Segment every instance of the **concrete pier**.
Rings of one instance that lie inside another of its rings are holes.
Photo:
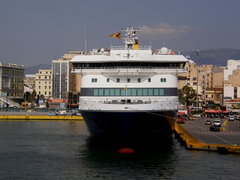
[[[38,115],[0,115],[0,120],[83,120],[82,116],[60,116],[54,115],[54,116]]]
[[[0,112],[0,120],[16,120],[14,121],[21,120],[83,120],[82,116],[72,115],[69,113],[66,115],[48,115],[48,112]]]
[[[175,124],[175,131],[176,133],[187,147],[187,149],[199,150],[214,151],[220,152],[223,153],[240,153],[240,121],[230,121],[226,119],[222,119],[222,127],[220,132],[218,132],[210,131],[210,125],[205,125],[205,123],[206,119],[200,118],[196,118],[195,120],[191,121],[186,121],[185,124]],[[213,118],[209,120],[214,120]]]

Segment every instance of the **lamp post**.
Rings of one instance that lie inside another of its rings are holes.
[[[197,56],[196,60],[197,59],[196,67],[197,65],[197,91],[196,89],[197,93],[197,111],[199,111],[199,101],[198,88],[199,84],[198,86],[199,79],[198,74],[199,69],[198,68],[199,54],[199,52],[201,51],[197,50],[195,52]]]
[[[27,92],[25,92],[24,95],[24,104],[25,110],[27,108],[27,104],[26,101],[27,97],[25,96],[27,96]]]
[[[222,79],[222,109],[224,105],[224,70],[223,68]]]

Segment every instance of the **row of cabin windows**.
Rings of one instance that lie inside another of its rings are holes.
[[[39,90],[40,89],[44,87],[39,86]],[[47,89],[47,86],[45,86],[45,89]],[[49,86],[49,89],[51,89],[51,86]]]
[[[39,76],[38,79],[51,79],[51,76]]]
[[[48,73],[48,71],[40,71],[40,75],[41,74],[45,72],[47,75]],[[51,71],[49,71],[49,74],[51,74]]]
[[[97,81],[97,78],[92,78],[91,82],[92,81],[94,83],[98,82]],[[160,82],[166,82],[166,78],[160,78]],[[127,78],[127,82],[130,83],[131,81],[131,79],[129,78]],[[106,82],[110,82],[110,78],[108,78],[107,77]],[[117,77],[116,82],[120,82],[120,78],[118,78]],[[141,78],[138,78],[137,81],[140,82],[141,82]],[[148,78],[148,82],[151,82],[151,78]]]
[[[47,83],[51,84],[51,81],[46,82],[48,81],[39,81],[38,84],[44,83],[47,84]]]
[[[106,88],[102,89],[100,88],[97,88],[93,89],[93,96],[164,96],[164,89],[162,88],[128,88]]]

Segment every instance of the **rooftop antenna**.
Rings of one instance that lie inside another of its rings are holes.
[[[85,52],[87,52],[87,42],[86,29],[86,24],[84,24],[84,42]]]

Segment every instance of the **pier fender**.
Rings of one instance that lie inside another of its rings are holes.
[[[135,149],[124,147],[126,148],[122,148],[118,150],[118,153],[125,154],[132,154],[137,152],[134,150]]]

